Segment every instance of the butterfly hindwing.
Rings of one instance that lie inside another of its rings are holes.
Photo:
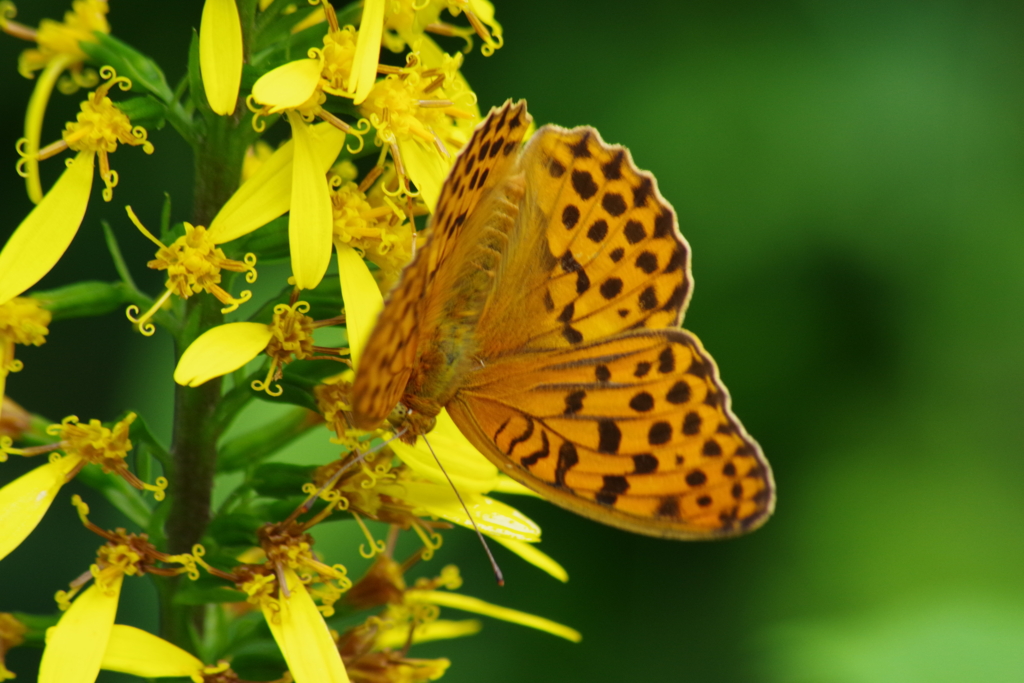
[[[770,470],[759,448],[732,413],[728,394],[718,377],[717,367],[696,338],[683,330],[632,331],[598,342],[584,343],[565,350],[519,354],[472,371],[447,409],[470,441],[506,473],[560,505],[594,519],[640,533],[675,538],[699,538],[740,534],[759,526],[771,512],[774,492]]]

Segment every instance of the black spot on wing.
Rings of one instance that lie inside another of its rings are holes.
[[[587,200],[594,196],[598,192],[598,187],[591,174],[587,171],[577,169],[572,172],[571,178],[573,187],[576,192],[582,199]]]

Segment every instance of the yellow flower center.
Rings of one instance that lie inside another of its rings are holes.
[[[76,416],[69,416],[58,425],[52,425],[47,431],[59,434],[62,448],[67,455],[78,455],[88,462],[99,465],[107,472],[115,471],[119,473],[126,469],[125,458],[133,446],[129,438],[130,426],[136,418],[135,413],[131,413],[114,425],[113,429],[103,426],[99,420],[93,419],[87,424],[81,424]]]
[[[314,322],[312,318],[305,314],[309,309],[309,304],[301,301],[291,306],[284,304],[275,306],[271,327],[272,336],[265,353],[282,366],[292,361],[292,357],[301,360],[313,356],[313,336]]]
[[[16,297],[0,306],[0,342],[39,346],[45,343],[45,338],[48,333],[48,326],[51,321],[51,313],[40,305],[36,300],[28,297]]]
[[[184,223],[185,234],[167,247],[143,226],[130,207],[126,207],[129,217],[139,230],[159,248],[154,259],[146,264],[152,269],[168,271],[167,290],[142,317],[136,317],[139,311],[137,306],[128,306],[127,313],[129,320],[138,325],[143,335],[150,336],[155,332],[155,327],[148,321],[173,293],[184,299],[202,291],[210,293],[227,306],[220,311],[226,314],[251,298],[251,291],[245,289],[237,299],[221,287],[221,270],[246,273],[246,282],[253,283],[257,279],[255,254],[247,253],[243,261],[229,260],[205,227]]]
[[[356,44],[356,31],[349,25],[337,31],[330,32],[323,38],[323,63],[322,76],[325,82],[325,87],[330,91],[338,91],[333,94],[348,91]]]
[[[108,3],[104,0],[75,0],[70,11],[66,12],[63,23],[47,19],[41,20],[36,40],[43,54],[66,54],[74,56],[77,61],[85,60],[86,56],[79,46],[79,41],[96,42],[93,32],[98,31],[109,34],[110,28],[106,18]]]

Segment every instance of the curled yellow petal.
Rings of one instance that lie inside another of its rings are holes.
[[[268,72],[257,80],[252,89],[253,100],[262,105],[269,105],[269,113],[277,113],[286,109],[296,108],[309,100],[314,93],[319,83],[321,71],[321,64],[319,59],[300,59],[285,64]]]
[[[100,667],[105,670],[121,672],[144,678],[175,677],[191,677],[200,673],[204,666],[203,662],[190,653],[146,631],[128,625],[116,624],[112,628]]]
[[[354,90],[354,104],[359,105],[366,99],[375,82],[379,61],[386,3],[385,0],[364,0],[363,9],[352,65],[352,81],[349,86]]]
[[[319,158],[315,146],[317,141],[311,133],[310,128],[297,113],[288,110],[287,115],[292,129],[294,148],[289,226],[289,242],[291,250],[291,262],[296,284],[301,290],[315,288],[321,281],[330,262],[333,230],[333,215],[328,182],[318,162]]]
[[[480,621],[473,619],[456,621],[448,620],[438,620],[417,625],[413,631],[412,644],[447,639],[451,639],[474,635],[482,629],[482,625]],[[408,641],[408,626],[402,623],[400,627],[383,630],[377,635],[374,646],[379,649],[402,649]]]
[[[242,367],[262,352],[270,341],[273,333],[267,324],[247,322],[237,322],[221,325],[209,330],[195,340],[183,353],[174,372],[174,379],[178,384],[196,387],[212,379],[229,373]]]
[[[348,683],[349,679],[336,645],[323,618],[302,582],[292,569],[283,569],[289,590],[287,597],[282,590],[278,603],[280,610],[276,611],[269,605],[263,604],[263,612],[269,627],[288,665],[289,670],[295,683]]]
[[[38,154],[45,113],[52,90],[62,73],[75,61],[76,57],[69,53],[57,53],[47,64],[40,73],[27,107],[25,121],[25,152],[24,169],[28,195],[32,202],[37,204],[42,200],[43,196],[38,168]]]
[[[385,486],[382,490],[432,515],[472,529],[474,520],[480,532],[496,538],[500,537],[529,542],[539,542],[541,532],[540,527],[518,510],[502,502],[477,494],[473,495],[461,490],[463,506],[451,486],[427,482],[403,481],[399,484],[393,485],[395,489],[403,489],[402,493],[392,493],[392,486]],[[467,509],[472,520],[466,513]]]
[[[237,102],[242,70],[243,54],[242,29],[235,0],[206,0],[202,14],[199,40],[200,68],[207,98],[213,111],[220,115],[230,115],[234,113]]]
[[[48,630],[38,678],[39,683],[93,683],[98,675],[116,615],[123,575],[118,574],[110,578],[109,593],[94,583],[79,596],[62,616],[57,625]]]
[[[539,494],[507,476],[503,474],[499,474],[497,482],[488,492],[493,492],[529,496],[539,498],[544,497]]]
[[[516,610],[491,604],[477,598],[456,593],[427,590],[410,590],[405,593],[406,602],[433,604],[444,607],[449,607],[483,615],[547,632],[574,642],[580,642],[583,636],[576,630],[545,618]]]
[[[0,253],[0,305],[31,287],[50,271],[70,245],[83,219],[88,203],[93,178],[94,152],[79,153],[50,190],[17,228]]]
[[[294,156],[294,142],[290,140],[272,154],[259,168],[254,175],[243,184],[225,204],[211,223],[209,233],[216,243],[221,244],[245,235],[259,228],[288,211],[292,197],[292,164]],[[327,122],[312,126],[311,133],[314,137],[314,144],[322,173],[326,174],[337,158],[345,142],[346,134]]]
[[[528,562],[536,566],[563,583],[568,581],[568,573],[561,565],[534,545],[522,541],[499,536],[493,536],[496,541]]]
[[[68,455],[54,462],[49,462],[23,475],[0,489],[0,559],[4,558],[22,542],[35,528],[46,512],[71,471],[82,461],[79,455]]]
[[[398,138],[398,145],[407,174],[416,186],[429,211],[433,213],[439,199],[441,188],[449,170],[450,163],[446,163],[436,148],[425,145],[420,140],[403,137]]]
[[[383,297],[365,262],[353,248],[338,241],[335,245],[339,270],[339,275],[346,316],[346,325],[350,355],[354,366],[358,367],[359,359],[380,312],[383,308]]]
[[[438,414],[435,428],[426,436],[448,475],[460,492],[481,493],[493,490],[499,483],[498,469],[471,444],[456,426],[445,409]],[[396,440],[390,445],[403,461],[420,476],[441,485],[448,486],[448,481],[421,436],[414,447]]]

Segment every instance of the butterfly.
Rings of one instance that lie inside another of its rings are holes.
[[[760,526],[774,510],[774,486],[771,470],[759,447],[732,412],[715,363],[695,336],[679,327],[691,293],[690,247],[679,231],[674,210],[660,195],[654,177],[637,169],[627,148],[605,144],[594,128],[544,125],[522,144],[531,120],[524,102],[508,102],[490,112],[457,157],[443,187],[426,240],[390,294],[363,353],[354,381],[351,416],[356,427],[373,429],[400,407],[413,433],[425,433],[443,407],[472,444],[506,474],[560,506],[603,523],[642,534],[681,540],[739,535]]]

